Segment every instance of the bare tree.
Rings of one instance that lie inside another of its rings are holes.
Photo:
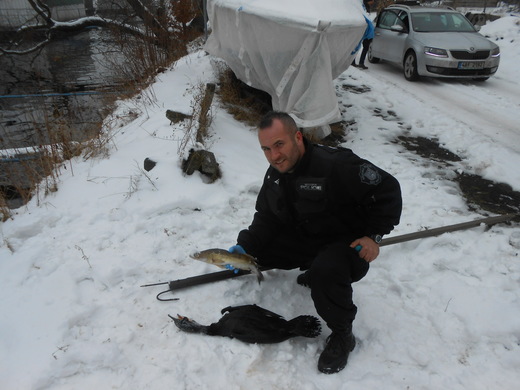
[[[108,18],[96,15],[84,17],[69,22],[61,22],[52,18],[50,8],[45,0],[27,0],[37,15],[36,22],[28,21],[17,30],[15,35],[5,47],[0,47],[0,55],[23,55],[36,52],[54,39],[57,35],[66,33],[75,34],[91,27],[109,28],[124,34],[139,36],[155,44],[169,49],[173,40],[177,48],[180,40],[184,40],[186,20],[176,21],[175,14],[182,14],[185,20],[187,15],[195,18],[198,8],[193,0],[160,0],[161,7],[150,8],[141,0],[120,0],[119,4],[125,5],[131,12],[126,14],[129,18]],[[36,32],[39,38],[28,41],[27,37],[35,35]],[[131,23],[130,19],[138,19],[140,24]],[[112,1],[117,4],[116,0]],[[152,4],[150,0],[148,4]]]

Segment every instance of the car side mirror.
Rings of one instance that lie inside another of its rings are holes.
[[[481,26],[479,25],[474,25],[474,27],[478,33],[481,29]]]
[[[399,32],[403,33],[401,32],[406,32],[406,30],[404,26],[398,24],[394,24],[396,25],[391,26],[391,31]]]

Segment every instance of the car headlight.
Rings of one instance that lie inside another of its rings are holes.
[[[501,48],[497,47],[491,51],[491,57],[499,57],[500,55],[500,49]]]
[[[424,53],[428,55],[430,55],[438,57],[448,57],[448,54],[446,50],[444,49],[437,48],[431,47],[425,47],[424,49]]]

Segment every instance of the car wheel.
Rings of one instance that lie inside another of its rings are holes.
[[[405,78],[409,81],[414,81],[419,80],[420,77],[417,70],[417,59],[415,53],[412,51],[410,51],[406,53],[403,63],[403,69]]]
[[[372,44],[370,44],[367,55],[368,57],[368,61],[371,63],[379,63],[380,59],[372,55]]]

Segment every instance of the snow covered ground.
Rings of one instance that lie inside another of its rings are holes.
[[[488,230],[482,227],[385,247],[366,277],[354,286],[354,299],[360,309],[353,328],[359,342],[345,370],[335,375],[320,374],[315,366],[329,331],[314,339],[297,338],[275,345],[247,345],[235,340],[181,333],[166,315],[184,314],[206,325],[219,319],[223,306],[255,303],[289,318],[302,314],[316,314],[308,290],[294,283],[299,271],[268,271],[261,286],[249,276],[175,292],[176,302],[157,302],[155,296],[165,286],[140,288],[142,284],[171,280],[218,270],[188,257],[194,251],[214,247],[227,248],[235,243],[237,232],[251,222],[256,196],[267,166],[253,130],[236,121],[215,102],[208,148],[215,154],[223,172],[222,180],[205,185],[199,174],[182,176],[178,151],[183,134],[180,124],[172,127],[164,114],[167,108],[189,113],[192,95],[198,84],[215,80],[211,59],[200,50],[179,61],[171,71],[161,74],[153,87],[154,104],[147,99],[122,102],[113,120],[106,123],[113,140],[108,146],[109,158],[76,159],[62,168],[58,191],[17,210],[15,217],[0,225],[0,388],[5,389],[390,389],[516,389],[520,380],[520,230],[517,225],[497,225]],[[472,220],[488,214],[470,211],[453,179],[455,172],[475,173],[520,189],[520,132],[518,124],[520,93],[517,65],[520,61],[520,18],[509,15],[483,27],[481,32],[498,41],[503,55],[498,73],[485,83],[430,80],[408,84],[399,70],[388,64],[370,65],[367,71],[350,68],[335,81],[345,121],[355,121],[344,145],[395,175],[402,185],[404,204],[402,220],[392,236]],[[437,138],[443,146],[462,157],[462,161],[448,166],[424,159],[394,142],[401,135]],[[147,156],[159,163],[146,174],[141,164]],[[366,87],[365,93],[354,93],[352,87]]]

